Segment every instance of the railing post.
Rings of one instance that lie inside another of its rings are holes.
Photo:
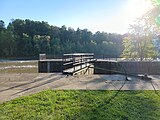
[[[75,57],[76,56],[72,55],[73,62],[72,66],[73,68],[73,72],[75,72]]]

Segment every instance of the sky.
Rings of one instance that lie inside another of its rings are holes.
[[[1,13],[0,16],[0,20],[3,20],[7,26],[10,21],[11,23],[11,19],[28,19],[36,21],[43,21],[47,22],[51,25],[60,27],[64,25],[68,27],[74,28],[76,30],[78,28],[83,29],[87,29],[92,32],[94,33],[98,31],[102,32],[115,33],[123,34],[128,32],[129,24],[132,24],[136,19],[138,17],[145,13],[151,6],[149,2],[147,2],[144,0],[0,0],[0,9]]]

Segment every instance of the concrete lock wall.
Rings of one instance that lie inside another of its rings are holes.
[[[97,67],[111,70],[115,71],[119,71],[123,73],[124,73],[124,68],[128,74],[145,74],[160,75],[160,62],[143,61],[133,61],[135,62],[127,61],[119,62],[119,63],[107,61],[96,61],[94,64],[95,68]],[[107,70],[95,69],[94,72],[94,74],[114,74],[114,72],[108,71]]]
[[[128,73],[135,74],[149,74],[156,75],[160,75],[160,62],[145,61],[140,61],[138,62],[120,62],[120,64],[122,64]]]
[[[116,73],[114,72],[113,71],[117,71],[118,70],[117,67],[118,67],[116,63],[112,62],[104,61],[95,61],[94,64],[95,69],[94,70],[94,74],[112,74]],[[111,71],[108,70],[113,70]],[[105,70],[102,70],[103,69]]]
[[[44,60],[39,60],[38,63],[38,69],[39,73],[47,73],[58,72],[62,72],[63,68],[63,67],[62,63],[63,64],[62,60],[51,60],[48,59]],[[92,65],[92,68],[89,68],[87,67],[78,72],[74,73],[76,75],[83,75],[81,74],[85,75],[94,74],[94,69]]]
[[[39,73],[45,73],[58,72],[62,72],[62,61],[53,61],[45,60],[43,61],[38,61],[38,69]]]
[[[88,72],[92,74],[113,74],[117,73],[113,71],[119,71],[124,73],[124,69],[121,67],[123,66],[128,74],[145,74],[160,75],[160,62],[142,61],[123,61],[116,63],[117,62],[105,61],[95,61],[94,64],[95,69],[90,69],[86,72]],[[63,67],[62,64],[62,60],[53,60],[55,61],[47,60],[40,60],[38,63],[38,69],[39,73],[45,73],[58,72],[62,72]],[[96,68],[100,68],[107,69],[107,70],[96,69]],[[114,70],[112,71],[106,71],[108,70]],[[83,73],[83,72],[84,71],[80,72]]]

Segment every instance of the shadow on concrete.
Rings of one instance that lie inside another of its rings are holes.
[[[38,82],[43,80],[48,79],[54,76],[58,76],[54,74],[53,74],[40,78],[38,78],[30,82],[25,83],[14,86],[10,87],[6,89],[0,90],[0,92],[2,92],[16,88],[20,87],[31,84]]]
[[[125,76],[111,75],[99,75],[99,78],[93,78],[93,80],[90,80],[83,83],[83,84],[87,84],[91,85],[96,86],[96,89],[101,90],[119,90],[121,88],[122,84],[123,86],[122,90],[160,90],[160,87],[157,81],[151,80],[143,80],[139,78],[135,77],[128,77],[129,79],[130,80],[126,81],[125,80]],[[124,83],[125,82],[125,85]]]
[[[46,82],[41,83],[32,87],[30,87],[20,91],[13,94],[11,95],[14,95],[28,91],[32,89],[37,88],[42,86],[56,81],[62,79],[60,78],[64,78],[64,76],[58,76],[56,77],[51,79],[46,81]],[[60,87],[58,86],[60,85],[56,86],[56,87]],[[47,78],[48,78],[48,77],[47,76]]]
[[[90,90],[91,89],[104,90],[113,89],[111,90],[116,90],[120,89],[122,85],[125,86],[122,84],[125,84],[123,83],[128,81],[125,81],[125,76],[121,76],[121,78],[116,80],[115,78],[117,78],[117,76],[115,77],[114,78],[112,74],[112,76],[110,75],[111,76],[107,75],[99,75],[99,76],[98,78],[94,78],[91,80],[90,80],[83,82],[83,85],[87,85],[88,87],[86,88]],[[113,84],[118,82],[120,86],[119,88],[116,84]],[[88,86],[90,85],[91,87]]]

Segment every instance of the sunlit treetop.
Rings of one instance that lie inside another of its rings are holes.
[[[154,0],[156,4],[156,5],[160,5],[160,0]]]
[[[160,25],[160,10],[159,12],[160,6],[160,0],[154,0],[156,7],[157,5],[158,14],[159,14],[156,18],[156,23],[159,27]]]

